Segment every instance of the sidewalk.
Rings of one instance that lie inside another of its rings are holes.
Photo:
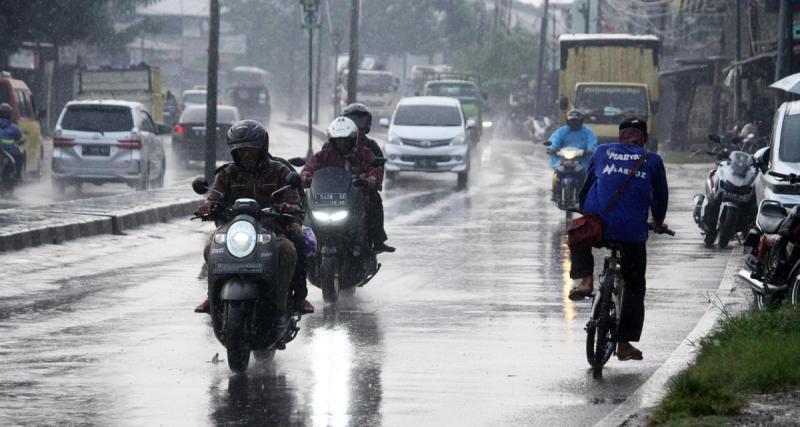
[[[176,187],[144,192],[131,192],[117,195],[62,202],[28,208],[20,208],[0,210],[0,252],[15,250],[45,244],[57,244],[67,240],[101,234],[124,234],[124,230],[152,223],[165,222],[177,217],[189,217],[203,199],[195,195],[186,183]]]

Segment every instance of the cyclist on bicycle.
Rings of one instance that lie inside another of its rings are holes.
[[[619,360],[642,360],[642,353],[629,343],[639,341],[644,319],[644,310],[646,258],[646,243],[649,232],[648,223],[649,211],[652,211],[654,231],[660,232],[667,229],[663,223],[667,212],[668,198],[667,180],[663,162],[658,154],[648,152],[638,172],[633,176],[617,202],[609,211],[605,209],[646,152],[644,146],[648,140],[647,123],[642,119],[634,117],[624,120],[619,126],[619,143],[600,145],[592,158],[587,173],[587,178],[580,194],[580,203],[583,214],[597,214],[602,218],[604,239],[618,244],[621,249],[621,274],[625,288],[619,331],[617,354]],[[592,295],[594,261],[590,250],[571,252],[571,279],[581,279],[580,284],[569,292],[569,299],[579,301]]]

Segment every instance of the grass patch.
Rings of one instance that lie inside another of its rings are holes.
[[[748,402],[749,395],[756,393],[769,393],[800,385],[800,310],[788,306],[774,311],[752,311],[725,318],[717,330],[698,343],[698,355],[695,363],[679,375],[671,385],[668,394],[652,414],[650,421],[655,424],[686,425],[715,425],[718,416],[736,415]]]
[[[700,154],[692,156],[689,151],[674,151],[664,150],[658,152],[666,164],[683,164],[712,163],[715,158],[704,154]]]

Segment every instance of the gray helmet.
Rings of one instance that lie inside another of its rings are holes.
[[[370,132],[372,121],[372,115],[364,104],[360,103],[352,103],[345,107],[342,112],[342,116],[348,117],[355,122],[359,129],[366,134]]]
[[[252,120],[241,120],[230,127],[227,133],[227,143],[231,152],[241,148],[249,148],[262,149],[268,152],[269,146],[269,137],[266,128],[259,122]]]

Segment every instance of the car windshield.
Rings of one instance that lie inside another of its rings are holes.
[[[451,83],[446,84],[433,84],[429,85],[426,91],[426,95],[433,96],[440,96],[462,98],[476,98],[476,93],[475,86],[471,84]]]
[[[587,117],[587,123],[600,122],[608,119],[617,124],[619,116],[647,116],[647,97],[645,87],[598,85],[582,85],[577,88],[575,99],[575,108],[583,112]]]
[[[189,94],[184,94],[183,99],[183,104],[206,104],[206,93],[187,93]]]
[[[456,107],[452,106],[419,105],[408,105],[406,106],[400,106],[394,116],[394,125],[403,126],[462,126],[460,110]]]
[[[178,122],[185,123],[205,123],[206,115],[206,108],[202,105],[197,107],[190,107],[184,110]],[[218,107],[217,114],[217,122],[230,124],[238,121],[235,109],[231,108]]]
[[[779,159],[785,162],[796,163],[800,163],[800,115],[786,115],[782,126],[779,153]]]
[[[102,132],[123,132],[130,131],[134,128],[133,120],[130,108],[121,106],[95,105],[73,105],[68,107],[61,122],[61,128],[68,130]]]

